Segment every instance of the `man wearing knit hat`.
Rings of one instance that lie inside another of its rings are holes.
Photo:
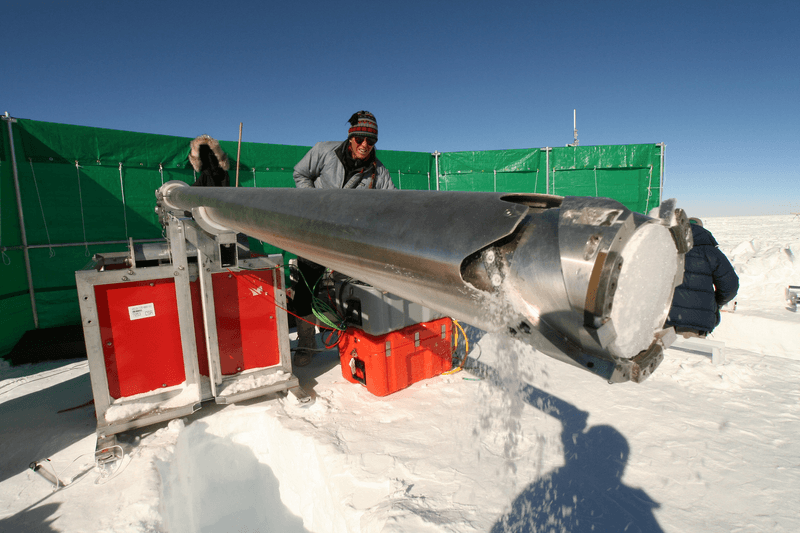
[[[375,156],[375,145],[378,139],[378,126],[374,115],[367,111],[359,111],[350,117],[347,141],[342,142],[336,141],[320,142],[313,146],[294,168],[293,175],[297,188],[396,189],[387,169]],[[298,264],[301,275],[299,282],[295,284],[294,309],[299,318],[297,322],[298,346],[295,352],[294,363],[297,367],[309,364],[316,348],[315,329],[316,318],[312,311],[312,292],[325,271],[325,267],[298,257]]]
[[[350,125],[347,140],[343,142],[335,141],[319,142],[308,152],[294,168],[293,177],[298,188],[364,188],[395,189],[388,171],[380,161],[375,158],[374,146],[378,139],[378,127],[374,115],[367,111],[359,111],[351,116],[349,120]]]

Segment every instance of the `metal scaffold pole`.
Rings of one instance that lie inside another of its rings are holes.
[[[545,193],[550,195],[550,172],[549,170],[550,166],[550,162],[549,160],[551,148],[549,147],[545,147],[544,150],[546,154],[546,172],[545,177],[546,189]]]
[[[659,186],[659,206],[662,201],[662,197],[664,186],[665,160],[665,151],[666,143],[658,143],[658,146],[660,146],[660,160],[661,164]]]
[[[39,329],[39,322],[34,290],[27,238],[20,190],[18,168],[16,160],[14,142],[13,136],[12,123],[17,121],[6,113],[2,118],[7,124],[13,174],[20,229],[22,248],[26,269],[26,273],[35,329]]]
[[[435,168],[436,190],[440,190],[439,169],[439,156],[442,154],[436,150],[432,155],[434,156],[435,160]]]

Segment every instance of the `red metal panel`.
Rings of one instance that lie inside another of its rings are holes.
[[[274,270],[229,272],[212,274],[216,321],[220,350],[220,367],[223,375],[231,375],[246,370],[274,366],[280,363],[279,341],[274,288]]]
[[[174,280],[169,279],[94,286],[110,396],[116,399],[180,384],[185,381],[185,374]]]
[[[347,328],[338,344],[343,377],[352,382],[362,382],[370,392],[378,396],[384,396],[405,388],[414,383],[438,375],[452,368],[452,320],[446,317],[434,321],[416,324],[381,336],[373,336],[355,328]],[[445,326],[445,338],[442,338],[442,326]],[[387,357],[387,342],[391,354]],[[419,333],[419,346],[415,339]]]
[[[195,332],[199,373],[203,376],[210,377],[208,356],[206,348],[205,331],[203,316],[201,296],[200,283],[199,279],[190,283],[190,291],[192,303],[192,313]]]

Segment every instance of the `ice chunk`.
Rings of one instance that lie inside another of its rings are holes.
[[[622,266],[610,316],[618,337],[610,344],[609,351],[615,355],[625,358],[633,357],[650,346],[656,332],[662,329],[670,307],[678,265],[676,247],[669,231],[665,226],[658,224],[645,224],[638,229],[622,251]]]
[[[263,387],[286,381],[292,376],[281,370],[276,371],[278,372],[266,374],[264,373],[257,375],[251,375],[241,378],[224,388],[218,395],[222,397]]]
[[[104,417],[107,422],[115,422],[136,417],[159,409],[163,410],[191,405],[200,401],[200,393],[198,385],[194,384],[187,385],[186,381],[173,389],[181,392],[165,399],[165,389],[159,389],[118,399],[106,411]],[[166,394],[171,392],[167,389]]]

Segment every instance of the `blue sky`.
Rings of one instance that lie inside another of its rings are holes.
[[[572,141],[573,109],[577,109],[580,145],[666,143],[665,198],[673,197],[694,217],[800,213],[800,1],[675,1],[473,2],[330,2],[82,1],[25,1],[3,6],[0,110],[20,118],[191,137],[205,132],[219,139],[236,140],[241,121],[244,141],[299,145],[345,138],[349,114],[364,108],[378,116],[381,149],[439,152],[562,146]]]

